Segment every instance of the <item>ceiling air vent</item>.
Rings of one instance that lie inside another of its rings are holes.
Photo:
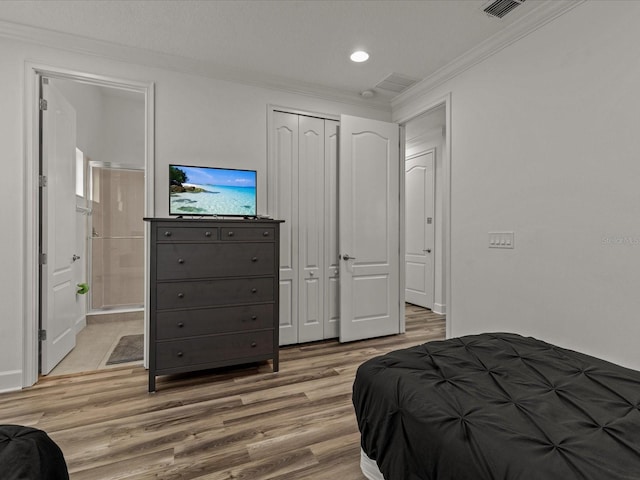
[[[401,75],[397,73],[392,73],[385,78],[374,87],[377,88],[398,93],[400,93],[416,83],[417,83],[417,80]]]
[[[522,4],[526,0],[496,0],[484,8],[484,12],[491,16],[502,18],[509,13]]]

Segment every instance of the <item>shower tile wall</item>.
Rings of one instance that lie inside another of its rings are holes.
[[[144,304],[144,224],[143,220],[144,198],[144,172],[140,171],[98,167],[92,167],[92,186],[91,277],[91,309],[95,310],[137,306]]]

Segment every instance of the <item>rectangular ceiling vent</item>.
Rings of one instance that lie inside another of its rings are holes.
[[[397,73],[392,73],[378,83],[375,87],[381,89],[397,93],[401,93],[408,88],[417,83],[417,80]]]
[[[524,0],[496,0],[484,8],[484,12],[493,17],[502,18],[526,1]]]

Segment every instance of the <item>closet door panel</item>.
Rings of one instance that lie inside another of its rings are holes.
[[[324,297],[324,338],[334,338],[339,336],[339,313],[340,309],[339,286],[338,201],[337,181],[338,177],[338,121],[325,120],[325,157],[324,161],[325,173],[325,214],[324,218],[325,246],[324,268],[325,272],[325,289],[327,293]]]
[[[324,119],[305,116],[299,116],[298,204],[299,248],[299,270],[300,274],[299,287],[299,342],[320,340],[324,338],[323,314],[324,308],[324,271],[322,267],[324,255],[324,200],[325,196],[324,167]]]
[[[298,240],[297,236],[298,228],[298,213],[297,190],[299,147],[298,138],[299,134],[298,123],[298,116],[274,111],[271,151],[271,155],[273,159],[270,184],[273,189],[272,199],[273,205],[269,205],[272,217],[284,220],[281,225],[280,240],[280,345],[293,344],[298,342],[298,324],[297,320],[298,302]]]

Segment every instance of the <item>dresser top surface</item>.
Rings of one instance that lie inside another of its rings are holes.
[[[284,220],[271,219],[267,218],[222,218],[218,217],[194,218],[168,218],[148,217],[144,217],[143,220],[148,222],[155,223],[167,222],[171,223],[188,224],[188,223],[195,224],[199,224],[204,223],[208,224],[215,223],[226,224],[230,223],[235,224],[243,224],[250,225],[262,223],[284,223]]]

